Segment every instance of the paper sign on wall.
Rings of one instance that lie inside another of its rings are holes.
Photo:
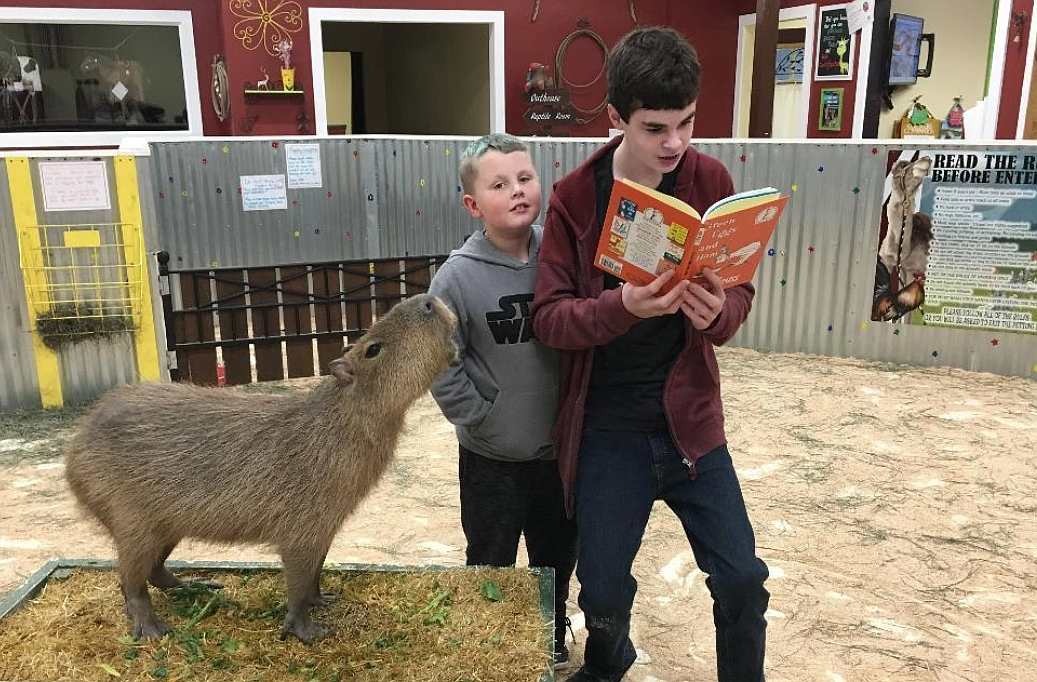
[[[852,34],[862,29],[866,24],[874,21],[874,0],[855,0],[846,5],[847,22],[849,31]]]
[[[308,144],[284,144],[289,188],[305,188],[322,187],[320,152],[320,148],[318,144],[306,143]]]
[[[40,162],[38,168],[45,211],[109,210],[111,206],[105,161],[74,161],[72,162]]]
[[[284,175],[258,175],[240,176],[242,207],[244,211],[287,209],[286,179]]]

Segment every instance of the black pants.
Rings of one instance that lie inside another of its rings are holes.
[[[555,644],[564,643],[566,608],[570,580],[576,564],[577,550],[576,522],[566,518],[563,495],[556,461],[505,462],[488,458],[459,446],[459,469],[461,520],[467,542],[466,559],[468,565],[511,566],[516,563],[519,540],[524,535],[530,567],[552,567],[555,572]]]

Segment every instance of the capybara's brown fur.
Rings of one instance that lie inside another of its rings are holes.
[[[436,297],[420,294],[397,305],[330,366],[331,375],[311,391],[287,395],[248,394],[233,390],[166,383],[141,383],[111,390],[85,415],[66,449],[66,477],[78,502],[108,529],[116,545],[120,580],[135,637],[159,638],[171,629],[155,617],[146,582],[162,589],[182,584],[163,564],[181,539],[192,538],[223,543],[261,543],[278,551],[284,565],[288,599],[282,637],[291,634],[308,643],[328,633],[328,628],[310,617],[309,608],[327,603],[319,585],[320,571],[336,532],[380,478],[392,458],[407,409],[457,356],[454,315]]]

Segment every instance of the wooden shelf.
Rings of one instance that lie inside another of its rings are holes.
[[[253,89],[246,89],[243,93],[247,96],[252,96],[256,95],[261,96],[300,96],[304,94],[304,91],[300,90],[275,90]]]

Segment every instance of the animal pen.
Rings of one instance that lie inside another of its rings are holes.
[[[172,377],[204,383],[235,383],[312,375],[394,301],[426,289],[436,267],[477,225],[462,208],[456,167],[468,138],[220,139],[151,143],[145,156],[93,156],[83,197],[55,196],[47,167],[75,177],[76,158],[45,156],[8,156],[1,185],[0,246],[0,340],[5,368],[0,384],[0,410],[87,400],[122,382]],[[1037,157],[1034,145],[942,141],[849,142],[702,140],[695,147],[720,159],[731,172],[737,189],[770,185],[792,197],[757,272],[754,311],[731,344],[760,350],[864,358],[928,366],[947,366],[1025,377],[1037,376],[1037,259],[1029,266],[1037,246],[1032,216],[1033,178],[1023,169]],[[945,162],[923,185],[922,202],[941,203],[934,229],[941,250],[930,264],[933,287],[926,306],[893,322],[872,319],[878,247],[885,230],[890,171],[895,161],[925,154]],[[602,140],[530,138],[529,145],[545,191],[599,147]],[[71,317],[96,319],[95,329],[78,320],[79,343],[46,344],[48,312],[56,309]],[[950,177],[947,164],[961,157],[1004,170],[1018,162],[1019,175],[991,174],[985,185]],[[980,224],[965,219],[989,208],[969,193],[986,189],[1001,195],[1002,209],[1017,215]],[[84,258],[98,279],[83,286]],[[947,212],[952,202],[972,209]],[[104,302],[104,310],[89,308],[91,300]]]

